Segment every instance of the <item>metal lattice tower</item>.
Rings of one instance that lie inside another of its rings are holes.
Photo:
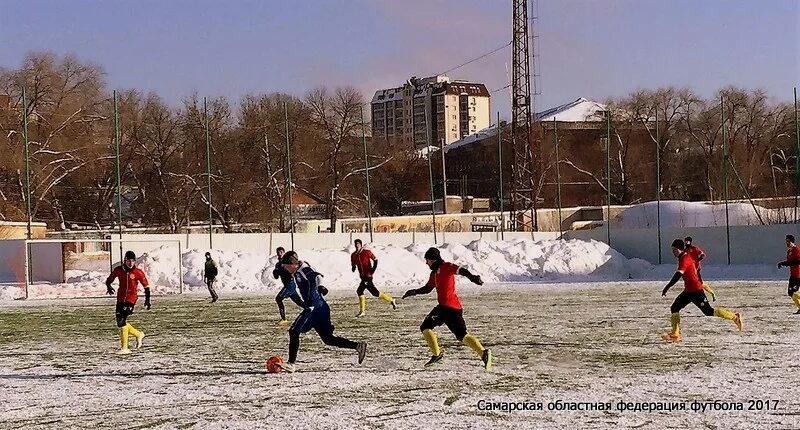
[[[539,226],[536,211],[536,200],[538,196],[538,189],[535,182],[535,174],[538,170],[538,148],[532,134],[533,108],[534,104],[531,89],[531,78],[536,74],[531,72],[532,57],[529,48],[530,35],[529,31],[528,0],[513,0],[512,87],[512,117],[513,181],[511,193],[512,215],[515,230],[522,231],[526,230],[537,231]],[[524,214],[530,210],[530,222],[525,222]]]

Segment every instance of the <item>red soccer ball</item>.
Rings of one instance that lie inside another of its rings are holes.
[[[283,363],[282,356],[272,356],[266,361],[265,365],[267,372],[272,373],[280,373],[282,370],[281,364]]]

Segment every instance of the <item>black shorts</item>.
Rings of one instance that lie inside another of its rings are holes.
[[[362,276],[361,281],[357,289],[357,295],[364,295],[365,290],[369,291],[373,296],[377,297],[380,295],[380,291],[374,286],[373,279],[370,277],[366,277]]]
[[[459,341],[463,340],[467,333],[466,325],[463,316],[463,309],[456,309],[440,305],[437,305],[427,316],[422,323],[420,327],[421,331],[434,328],[442,325],[446,325]]]
[[[119,302],[116,304],[115,315],[118,327],[122,327],[126,325],[126,321],[127,317],[131,315],[134,311],[134,304],[127,302]]]
[[[714,310],[709,303],[704,291],[699,291],[691,292],[683,291],[677,296],[671,307],[671,313],[677,313],[691,303],[695,304],[706,316],[710,316],[714,314]]]
[[[796,294],[799,290],[800,292],[800,278],[798,278],[790,277],[788,286],[787,293],[791,298],[795,292]]]

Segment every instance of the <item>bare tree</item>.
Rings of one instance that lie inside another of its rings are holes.
[[[135,124],[131,140],[137,149],[136,154],[141,164],[140,176],[135,178],[140,189],[144,190],[146,197],[143,201],[145,217],[157,221],[166,221],[171,232],[176,232],[188,222],[192,203],[199,192],[196,182],[196,177],[186,169],[187,154],[181,132],[178,116],[169,109],[157,95],[151,94],[143,101],[140,120]]]
[[[277,227],[282,231],[288,231],[288,187],[286,146],[287,142],[284,103],[287,107],[289,138],[292,153],[294,183],[305,182],[307,174],[313,173],[303,161],[306,152],[313,150],[313,142],[309,137],[310,113],[302,101],[288,94],[276,93],[258,96],[248,95],[241,101],[237,139],[243,147],[242,151],[252,165],[259,168],[249,170],[246,174],[250,182],[256,185],[256,194],[262,203],[260,221],[271,226],[273,221],[277,220]]]
[[[60,58],[48,53],[32,53],[25,58],[22,68],[14,71],[5,70],[0,75],[0,83],[13,101],[12,110],[19,113],[18,122],[11,121],[8,116],[2,124],[9,156],[2,168],[15,173],[17,188],[16,193],[24,204],[26,193],[24,185],[26,181],[22,155],[23,147],[21,116],[27,116],[29,124],[29,154],[31,169],[31,212],[34,217],[44,209],[49,209],[63,228],[64,222],[63,208],[58,194],[70,191],[58,188],[65,185],[68,179],[73,179],[71,186],[73,190],[85,185],[90,179],[76,177],[89,165],[109,157],[105,143],[97,131],[97,123],[107,120],[101,111],[106,99],[104,92],[103,71],[99,66],[83,63],[71,56]],[[26,90],[28,102],[27,111],[23,112],[20,93],[23,86]]]
[[[329,217],[331,224],[331,231],[335,231],[336,221],[343,211],[342,204],[348,194],[343,189],[347,179],[363,169],[363,160],[358,155],[358,138],[361,126],[360,111],[364,103],[363,96],[355,89],[350,87],[338,88],[331,94],[325,87],[312,90],[306,97],[306,103],[310,110],[313,123],[318,131],[319,146],[325,173],[324,177],[327,190],[327,199]]]

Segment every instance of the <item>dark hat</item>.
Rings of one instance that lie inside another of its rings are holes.
[[[130,250],[127,250],[124,256],[125,261],[126,260],[136,260],[136,256],[134,252]]]
[[[211,253],[210,252],[206,252],[205,255],[207,257],[211,257]]]
[[[442,259],[440,253],[439,249],[434,247],[431,247],[425,252],[424,257],[424,259],[437,261]]]
[[[685,244],[683,240],[679,239],[675,239],[672,243],[672,247],[676,248],[680,250],[684,250],[685,248]]]
[[[281,264],[298,264],[299,260],[296,252],[292,251],[288,251],[282,256],[281,260]]]

